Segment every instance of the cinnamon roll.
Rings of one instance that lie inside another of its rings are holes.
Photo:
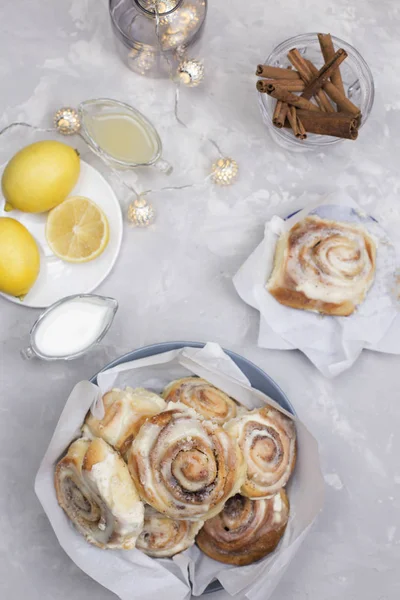
[[[279,411],[269,406],[252,411],[226,424],[225,428],[238,442],[247,466],[247,475],[246,480],[240,490],[241,494],[253,499],[262,498],[267,498],[273,495],[286,485],[294,468],[296,457],[296,432],[294,422],[288,417]]]
[[[164,399],[168,402],[180,402],[192,408],[203,417],[220,425],[235,417],[237,413],[237,403],[226,394],[203,379],[196,377],[187,377],[170,383],[165,389],[163,393]]]
[[[55,472],[55,486],[58,502],[74,525],[85,537],[87,541],[101,548],[122,549],[132,549],[143,526],[144,508],[129,473],[128,467],[118,453],[99,437],[92,440],[81,438],[70,445],[66,456],[58,462]]]
[[[171,557],[183,551],[194,544],[195,537],[203,525],[203,521],[193,521],[173,520],[158,512],[150,506],[145,506],[145,515],[144,526],[135,546],[149,556],[158,558]]]
[[[323,219],[316,216],[309,216],[296,224],[286,233],[281,236],[276,247],[273,271],[266,287],[278,302],[293,308],[315,311],[328,315],[347,316],[353,313],[355,309],[364,299],[373,282],[376,268],[376,246],[374,240],[362,226]]]
[[[224,563],[241,566],[250,564],[264,557],[275,549],[283,535],[288,521],[289,513],[289,502],[284,489],[269,499],[252,500],[238,494],[228,500],[221,512],[210,520],[206,521],[196,538],[196,543],[205,554],[213,559]]]
[[[193,410],[180,403],[170,403],[165,411],[147,420],[134,440],[129,454],[128,465],[138,490],[144,501],[160,512],[173,519],[196,520],[204,520],[218,513],[227,499],[239,490],[245,479],[245,465],[237,443],[228,433],[214,423],[199,419]]]
[[[84,435],[102,438],[116,449],[125,457],[134,438],[137,434],[143,422],[149,417],[159,413],[165,408],[166,404],[164,400],[156,394],[142,388],[133,389],[128,386],[125,390],[114,389],[106,393],[103,397],[103,402],[105,413],[103,418],[99,421],[90,412],[86,418],[83,430]]]

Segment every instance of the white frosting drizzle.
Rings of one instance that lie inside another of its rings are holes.
[[[257,410],[248,413],[229,422],[225,427],[232,437],[237,438],[247,465],[247,479],[242,489],[242,493],[248,497],[261,498],[268,498],[286,484],[292,470],[296,444],[296,437],[293,423],[281,413],[274,409],[270,409],[267,415]],[[267,449],[263,447],[263,440],[267,440],[272,447]],[[266,452],[270,455],[270,460],[265,456]],[[274,435],[268,430],[274,430]],[[251,424],[255,425],[254,430]]]
[[[350,300],[356,305],[361,302],[372,283],[375,268],[374,261],[367,249],[367,244],[375,250],[376,243],[362,226],[326,220],[311,215],[292,228],[279,243],[285,243],[285,263],[278,265],[266,287],[272,288],[278,278],[284,286],[286,281],[290,281],[290,288],[303,293],[308,299],[337,304]]]
[[[139,388],[133,389],[128,387],[124,390],[115,388],[106,394],[103,399],[105,414],[103,420],[97,420],[93,416],[89,415],[83,428],[84,435],[87,435],[88,430],[94,436],[100,437],[116,448],[127,438],[127,432],[130,432],[133,426],[146,416],[152,416],[162,411],[166,405],[165,401],[158,395],[143,388]],[[114,411],[110,420],[110,411]]]
[[[221,425],[230,419],[235,417],[237,413],[237,407],[236,402],[223,392],[202,378],[194,377],[189,377],[174,381],[167,386],[163,394],[167,400],[175,397],[182,403],[193,408],[198,414]]]
[[[273,501],[273,522],[276,523],[280,523],[282,520],[282,512],[284,507],[280,493],[279,493],[274,496]]]
[[[203,525],[204,521],[181,521],[173,520],[158,512],[149,506],[146,506],[144,527],[138,539],[136,547],[150,556],[159,557],[171,557],[193,545],[196,535]]]
[[[220,510],[219,504],[238,491],[244,479],[244,468],[236,444],[226,433],[213,423],[200,419],[194,410],[180,403],[170,402],[165,412],[171,411],[173,416],[170,421],[163,426],[150,420],[143,425],[133,444],[130,467],[140,480],[146,501],[159,511],[173,518],[186,520],[202,518],[211,511]],[[235,456],[234,466],[238,481],[233,481],[232,473],[225,473],[223,466],[229,459],[233,452]],[[218,463],[215,456],[214,434],[222,448],[218,458],[222,471],[218,472]],[[225,476],[232,486],[217,488],[217,498],[213,492],[215,488],[212,483],[225,482]]]
[[[59,502],[80,532],[92,543],[101,547],[112,548],[133,548],[143,525],[144,508],[131,478],[127,467],[120,456],[105,442],[99,439],[92,440],[81,438],[71,445],[66,456],[58,464],[56,470],[56,489]]]
[[[86,476],[92,484],[106,505],[115,520],[115,529],[123,536],[124,536],[136,530],[140,530],[143,524],[144,508],[134,487],[133,483],[128,489],[126,481],[122,481],[117,474],[117,466],[116,461],[122,459],[111,451],[103,461],[95,464],[90,471],[86,472]],[[131,498],[135,502],[129,501]]]

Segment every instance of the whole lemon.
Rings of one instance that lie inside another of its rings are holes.
[[[62,202],[69,194],[77,182],[80,171],[80,160],[78,152],[63,142],[48,140],[35,143],[27,146],[14,155],[5,168],[1,182],[3,195],[6,201],[5,210],[18,209],[25,212],[36,213],[48,211]]]
[[[40,257],[38,247],[33,237],[27,229],[20,223],[14,219],[6,217],[0,217],[0,291],[7,294],[20,297],[26,295],[35,282],[39,273],[40,263]]]

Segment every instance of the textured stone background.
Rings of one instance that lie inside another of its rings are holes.
[[[63,105],[74,105],[87,98],[109,96],[133,104],[155,122],[164,141],[166,158],[175,163],[172,185],[203,180],[213,157],[212,149],[200,139],[202,132],[218,140],[224,151],[237,159],[241,170],[240,182],[228,190],[215,189],[206,183],[194,189],[152,194],[159,218],[151,230],[126,230],[118,265],[98,291],[116,297],[121,305],[114,325],[101,348],[80,362],[47,364],[36,362],[23,363],[18,354],[37,313],[0,300],[1,381],[0,386],[0,597],[15,600],[110,599],[114,596],[80,571],[63,552],[33,492],[33,479],[67,396],[77,380],[88,378],[112,358],[147,343],[180,339],[213,340],[248,357],[265,370],[279,383],[320,443],[322,464],[327,486],[326,508],[275,592],[274,600],[394,600],[399,597],[400,523],[399,357],[364,352],[353,369],[333,381],[326,381],[299,352],[265,351],[256,347],[258,314],[240,301],[230,279],[261,238],[265,220],[275,213],[285,216],[301,193],[344,189],[379,220],[399,230],[400,77],[398,72],[400,9],[396,0],[295,0],[278,3],[264,0],[219,2],[212,0],[201,53],[208,75],[202,88],[182,90],[182,114],[191,127],[187,132],[173,118],[173,88],[169,82],[148,80],[128,72],[114,51],[106,0],[32,1],[1,2],[0,71],[0,127],[19,118],[46,127],[54,110]],[[311,30],[329,31],[357,46],[372,68],[377,91],[373,112],[358,141],[316,154],[287,154],[273,144],[263,126],[256,101],[254,67],[280,40]],[[135,174],[144,188],[165,186],[165,180],[148,172]],[[2,156],[8,151],[3,141],[0,146]]]

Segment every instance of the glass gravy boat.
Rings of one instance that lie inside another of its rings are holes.
[[[162,143],[157,131],[151,122],[141,113],[128,104],[111,99],[102,98],[83,101],[78,107],[78,111],[81,124],[81,133],[90,148],[112,167],[119,169],[127,169],[146,166],[152,166],[167,174],[171,173],[173,168],[168,162],[162,159]]]
[[[63,298],[50,306],[40,315],[33,325],[30,334],[30,345],[20,351],[22,358],[26,359],[39,358],[46,361],[61,360],[69,360],[81,357],[100,343],[110,328],[118,308],[118,302],[113,298],[91,294],[79,294]],[[64,319],[64,323],[70,324],[71,330],[75,331],[70,319],[76,319],[80,316],[73,312],[68,317],[68,310],[76,309],[78,304],[81,311],[83,307],[90,311],[90,307],[96,310],[95,321],[90,321],[90,312],[83,315],[87,323],[86,332],[81,328],[76,331],[76,343],[68,348],[68,342],[64,349],[49,351],[49,343],[43,336],[43,328],[52,329],[52,339],[58,338],[63,345],[63,337],[60,331],[60,321],[56,319]]]

